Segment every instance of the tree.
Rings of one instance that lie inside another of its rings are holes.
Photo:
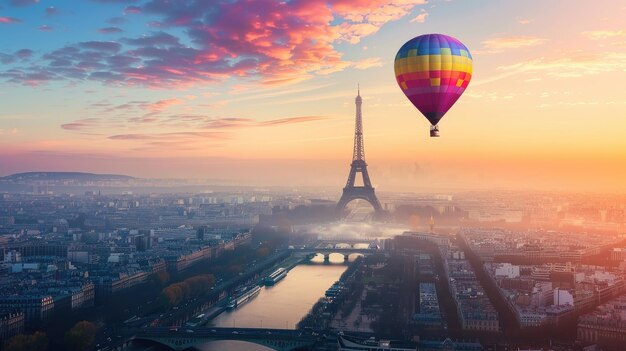
[[[22,335],[24,334],[17,335],[11,338],[7,341],[5,351],[45,351],[48,346],[48,338],[44,333],[40,332],[35,332],[34,334],[28,335]]]
[[[201,296],[209,291],[210,287],[214,284],[215,279],[212,274],[207,274],[205,275],[198,275],[187,279],[182,282],[172,284],[166,287],[162,290],[161,297],[162,301],[166,301],[171,306],[175,306],[187,299]]]
[[[96,332],[96,326],[92,323],[88,321],[80,321],[73,326],[65,335],[64,339],[67,350],[72,351],[83,351],[88,350],[91,345],[95,342]]]
[[[164,271],[160,271],[152,275],[152,279],[160,286],[165,286],[170,280],[170,275],[168,272]]]
[[[264,246],[265,247],[260,247],[256,250],[256,254],[258,258],[264,258],[268,256],[270,252],[270,250],[269,248]]]

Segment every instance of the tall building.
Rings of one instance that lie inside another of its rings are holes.
[[[209,228],[206,226],[202,226],[197,229],[197,231],[196,236],[198,240],[204,240],[205,236],[209,231]]]
[[[623,347],[626,342],[626,296],[623,296],[600,306],[590,313],[579,317],[577,328],[577,335],[578,339],[583,345],[594,344],[598,344],[605,350],[623,350]]]
[[[7,340],[13,336],[20,334],[24,332],[24,328],[25,316],[23,312],[15,310],[0,310],[0,346]]]
[[[0,308],[4,308],[14,310],[18,310],[24,312],[26,322],[38,322],[50,316],[54,308],[54,299],[48,295],[17,295],[13,296],[8,296],[0,297]]]
[[[362,99],[359,91],[355,99],[356,109],[355,134],[353,156],[348,179],[342,195],[337,205],[337,211],[343,211],[348,203],[356,199],[364,200],[371,204],[377,214],[381,214],[383,211],[381,204],[375,194],[375,190],[371,183],[365,160],[362,119]],[[357,174],[361,175],[363,185],[357,185]]]

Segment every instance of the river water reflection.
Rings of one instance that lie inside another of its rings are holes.
[[[295,329],[296,325],[319,299],[324,296],[325,291],[336,281],[347,268],[343,263],[344,255],[332,254],[330,258],[330,264],[323,264],[323,256],[319,255],[312,259],[312,264],[305,264],[294,267],[285,278],[272,287],[263,287],[257,297],[234,311],[225,312],[212,321],[215,327],[223,327]],[[198,350],[207,351],[266,351],[270,349],[254,344],[232,341],[208,342],[197,347]]]
[[[273,286],[263,288],[258,296],[250,302],[231,312],[226,312],[217,317],[213,322],[215,326],[224,327],[276,328],[281,329],[294,329],[296,324],[310,309],[313,305],[340,276],[347,266],[335,264],[325,265],[318,263],[309,265],[300,265],[293,268],[285,278]],[[339,262],[343,262],[342,255]]]
[[[331,255],[329,264],[323,264],[323,256],[317,256],[312,260],[314,264],[299,265],[292,269],[286,277],[274,286],[263,288],[256,298],[239,308],[231,312],[226,312],[217,317],[213,322],[216,327],[241,327],[294,329],[299,321],[324,294],[326,290],[338,279],[347,267],[343,263],[343,255]],[[226,341],[209,343],[199,347],[201,351],[267,350],[267,348],[247,343]]]

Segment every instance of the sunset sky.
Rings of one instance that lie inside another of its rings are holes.
[[[363,104],[366,159],[374,185],[381,191],[482,188],[521,188],[596,191],[626,191],[626,3],[621,0],[592,1],[382,0],[205,1],[161,0],[92,0],[88,1],[0,0],[0,176],[23,171],[78,171],[116,173],[153,178],[201,178],[257,185],[345,185],[352,151],[356,86],[360,82]],[[474,60],[474,76],[463,96],[440,123],[441,138],[428,138],[428,123],[405,98],[395,81],[392,60],[400,46],[416,35],[441,32],[461,40],[470,50]]]

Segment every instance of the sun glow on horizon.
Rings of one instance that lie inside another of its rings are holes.
[[[375,186],[384,190],[419,189],[424,187],[485,188],[502,187],[597,191],[626,191],[626,119],[626,69],[626,31],[623,21],[626,9],[620,1],[556,3],[472,2],[435,0],[389,1],[316,0],[284,2],[264,1],[248,7],[245,2],[175,8],[159,1],[139,1],[130,8],[121,3],[59,1],[54,14],[46,14],[46,4],[34,2],[29,6],[2,5],[0,13],[0,51],[0,176],[22,171],[73,170],[127,174],[145,177],[232,178],[243,183],[342,186],[352,154],[356,85],[361,83],[366,157]],[[471,84],[439,125],[443,136],[436,140],[428,138],[428,122],[410,104],[395,83],[392,60],[399,47],[410,38],[426,33],[445,33],[460,39],[472,52],[475,67]]]

